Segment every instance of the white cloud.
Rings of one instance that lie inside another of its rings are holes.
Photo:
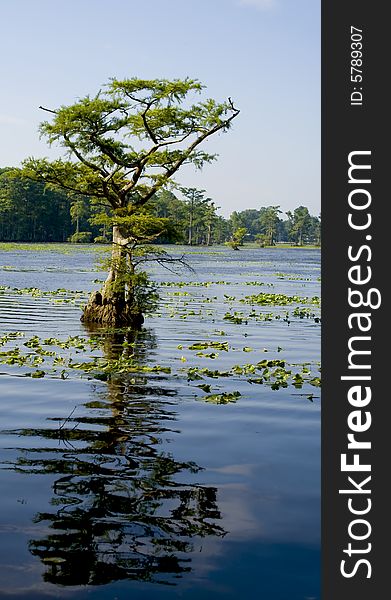
[[[277,5],[277,0],[239,0],[239,4],[242,6],[251,6],[260,10],[267,10],[275,8]]]

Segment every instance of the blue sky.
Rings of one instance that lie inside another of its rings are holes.
[[[279,204],[284,212],[305,204],[315,216],[320,212],[320,0],[109,0],[3,0],[1,7],[2,30],[0,43],[2,92],[0,96],[0,166],[17,165],[27,156],[57,156],[56,152],[38,138],[38,123],[48,117],[37,108],[41,105],[51,108],[70,103],[89,93],[94,94],[110,77],[173,78],[194,77],[207,86],[206,95],[223,101],[230,95],[241,112],[230,131],[209,141],[207,151],[219,153],[219,159],[199,172],[188,169],[176,178],[183,184],[205,189],[226,216],[234,210]]]

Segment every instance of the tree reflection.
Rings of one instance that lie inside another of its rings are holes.
[[[93,400],[81,407],[56,429],[20,430],[18,434],[42,439],[42,447],[21,451],[14,469],[33,474],[53,473],[57,477],[53,486],[52,509],[36,515],[34,522],[49,525],[49,534],[29,542],[29,550],[46,565],[45,581],[63,585],[102,584],[121,579],[136,579],[173,583],[177,577],[191,570],[191,554],[200,538],[207,536],[223,536],[225,532],[219,523],[221,517],[216,500],[216,488],[195,484],[195,475],[201,468],[194,463],[180,461],[163,449],[164,439],[174,435],[175,411],[170,397],[175,393],[163,384],[162,377],[156,376],[149,380],[140,377],[136,382],[130,377],[113,380],[95,391]],[[102,334],[104,353],[122,351],[121,339]],[[133,338],[126,345],[126,351],[136,352]],[[50,441],[57,438],[60,443],[56,449]],[[77,415],[83,409],[83,417]]]

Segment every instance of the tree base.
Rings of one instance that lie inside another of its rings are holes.
[[[104,298],[100,292],[93,292],[90,297],[81,317],[81,321],[87,323],[95,323],[111,327],[124,327],[128,326],[138,330],[144,322],[144,318],[142,314],[135,306],[120,300],[114,297],[108,298]]]

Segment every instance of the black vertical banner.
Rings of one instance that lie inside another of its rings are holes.
[[[389,303],[385,287],[390,271],[389,203],[390,153],[391,140],[389,87],[390,27],[387,2],[360,0],[323,0],[322,11],[322,274],[323,321],[322,364],[324,385],[322,393],[322,514],[323,600],[367,600],[390,597],[391,567],[389,563],[391,528],[390,470],[391,450],[391,384]]]

